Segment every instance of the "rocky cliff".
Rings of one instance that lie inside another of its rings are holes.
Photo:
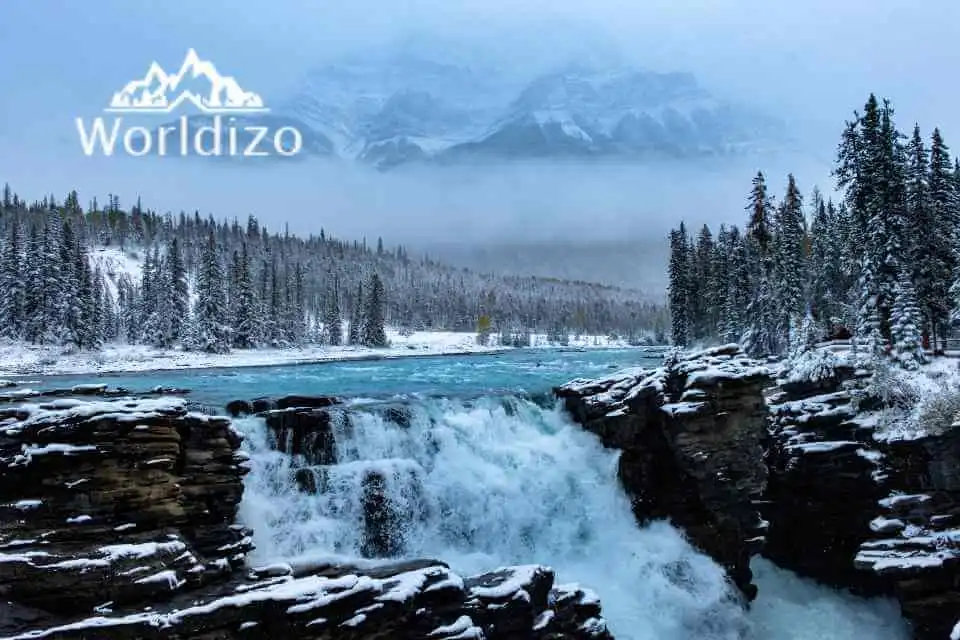
[[[870,392],[869,374],[826,354],[817,371],[786,370],[770,396],[772,445],[769,452],[770,476],[763,511],[770,524],[764,554],[782,566],[833,585],[865,594],[890,594],[897,598],[918,639],[946,639],[960,616],[960,441],[960,428],[936,433],[915,432],[908,437],[892,436],[879,429],[881,399]]]
[[[252,547],[250,531],[236,522],[248,462],[229,419],[192,411],[184,399],[166,396],[143,398],[96,386],[48,394],[25,393],[9,397],[0,417],[0,636],[11,638],[385,638],[566,639],[609,638],[596,595],[575,585],[555,585],[553,571],[543,566],[505,567],[480,576],[460,577],[440,561],[374,562],[346,565],[248,567],[245,556]],[[258,404],[281,447],[320,460],[336,454],[322,434],[327,399],[290,398]],[[253,410],[252,404],[233,407],[236,411]]]
[[[755,503],[765,488],[767,469],[764,462],[766,411],[762,390],[771,381],[767,369],[731,345],[677,357],[660,368],[628,370],[598,381],[576,380],[554,390],[574,418],[587,429],[597,434],[608,447],[622,449],[618,472],[639,523],[666,517],[685,531],[692,542],[724,567],[737,585],[750,600],[756,593],[748,560],[762,545],[765,525]]]

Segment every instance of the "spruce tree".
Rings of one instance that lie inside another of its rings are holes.
[[[340,346],[342,343],[342,321],[339,300],[339,279],[334,277],[333,287],[328,291],[325,308],[324,327],[327,345],[335,346]]]
[[[385,305],[385,291],[379,275],[375,271],[371,277],[369,285],[369,294],[365,305],[364,332],[363,343],[370,347],[384,347],[388,345],[385,329],[384,309]]]
[[[236,302],[233,306],[234,315],[232,319],[234,347],[247,349],[256,347],[258,342],[257,301],[254,292],[251,276],[247,244],[244,242],[239,256],[237,268]]]
[[[197,298],[194,309],[192,344],[194,349],[215,353],[221,353],[229,351],[230,333],[226,320],[227,305],[223,270],[220,264],[215,236],[211,230],[201,256],[200,265],[197,282]]]
[[[353,301],[348,332],[348,343],[351,345],[357,345],[362,344],[365,333],[365,326],[364,319],[365,315],[364,306],[364,294],[362,282],[357,284],[357,290],[356,295]]]
[[[691,314],[693,322],[693,333],[695,338],[701,340],[708,340],[716,335],[716,326],[713,316],[713,312],[716,302],[715,272],[714,257],[714,241],[709,227],[705,224],[698,235],[695,247],[692,247],[692,278],[690,283],[691,297]]]
[[[909,276],[908,270],[904,267],[901,271],[896,290],[891,319],[893,347],[893,355],[904,368],[915,369],[926,360],[922,348],[921,324],[922,320],[913,283]]]
[[[960,285],[958,281],[958,251],[957,224],[949,149],[943,140],[939,129],[935,129],[932,136],[930,149],[928,187],[930,215],[936,237],[930,248],[930,253],[927,259],[931,261],[932,278],[933,284],[927,312],[931,323],[935,349],[942,350],[950,322],[951,312],[960,298]],[[948,301],[952,296],[953,304]]]
[[[789,174],[785,198],[777,209],[775,224],[776,232],[774,247],[775,294],[780,308],[780,331],[784,336],[791,323],[798,324],[805,312],[805,285],[807,281],[805,248],[806,240],[805,222],[802,204],[802,198],[793,175]]]
[[[25,282],[27,275],[23,262],[24,256],[19,224],[14,220],[10,226],[9,238],[3,249],[0,259],[0,335],[10,339],[19,339],[23,334],[25,317],[24,312],[24,307],[26,303],[26,289]]]
[[[688,259],[686,231],[682,221],[679,228],[670,232],[669,299],[672,326],[672,342],[675,346],[682,347],[689,345],[690,333],[690,322],[691,310],[689,300],[689,285],[690,277]]]
[[[776,293],[773,283],[773,261],[772,257],[773,227],[771,220],[771,205],[763,174],[759,173],[754,178],[747,208],[750,214],[747,235],[749,261],[751,265],[751,299],[746,310],[745,331],[741,341],[745,350],[752,355],[763,356],[778,353],[782,347],[779,336],[775,295]]]
[[[168,330],[166,341],[171,344],[183,340],[185,336],[185,326],[189,316],[189,293],[186,270],[178,239],[174,236],[168,245],[166,256],[166,277],[169,283],[167,289],[168,299],[164,301],[164,305],[168,310],[169,319],[165,324]]]

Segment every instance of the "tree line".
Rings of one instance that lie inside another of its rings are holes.
[[[389,250],[379,238],[373,248],[364,241],[343,241],[321,232],[304,238],[287,232],[271,233],[252,215],[245,224],[192,214],[162,214],[144,208],[139,199],[126,211],[115,194],[102,204],[95,198],[83,207],[75,190],[61,200],[51,195],[29,204],[6,185],[0,197],[0,335],[10,340],[93,348],[110,341],[214,351],[236,348],[281,347],[308,343],[385,345],[387,324],[406,330],[496,331],[505,336],[534,332],[596,334],[614,333],[627,337],[666,332],[667,316],[665,308],[632,291],[590,283],[478,273],[437,263],[427,256],[413,259],[402,245]],[[140,266],[128,271],[99,258],[104,249],[117,249]]]
[[[753,355],[777,355],[828,337],[852,337],[856,348],[869,356],[890,355],[909,368],[924,360],[924,349],[944,350],[953,320],[960,310],[960,162],[953,161],[939,129],[934,129],[927,142],[918,124],[908,137],[896,128],[892,103],[870,96],[863,109],[845,124],[834,169],[838,202],[814,189],[806,204],[793,175],[788,176],[785,193],[779,202],[771,194],[762,171],[754,177],[748,199],[746,228],[721,225],[715,238],[706,225],[693,237],[683,224],[670,232],[669,294],[672,340],[679,345],[715,340],[740,343]]]

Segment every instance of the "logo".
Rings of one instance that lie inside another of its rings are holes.
[[[273,130],[261,123],[266,119],[255,117],[270,112],[260,95],[241,86],[233,76],[222,75],[212,62],[201,59],[194,49],[190,49],[176,73],[168,73],[154,60],[143,78],[129,82],[112,96],[105,113],[156,116],[170,115],[179,109],[192,107],[203,115],[192,118],[183,114],[174,123],[166,122],[154,127],[142,126],[124,126],[123,116],[93,118],[89,124],[82,118],[75,119],[84,155],[91,156],[98,152],[111,157],[119,150],[131,156],[233,156],[238,157],[293,156],[301,151],[303,143],[302,133],[293,126],[282,126]]]

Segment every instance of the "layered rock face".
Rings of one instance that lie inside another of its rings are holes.
[[[115,397],[104,389],[42,396],[57,400],[0,408],[0,636],[11,638],[253,638],[528,639],[610,639],[596,595],[575,585],[555,585],[553,571],[543,566],[508,567],[478,576],[460,577],[440,561],[368,561],[357,565],[274,566],[250,569],[245,559],[252,547],[250,531],[235,522],[249,464],[229,419],[190,411],[184,399]],[[280,449],[325,465],[336,460],[336,448],[329,427],[329,399],[307,398],[258,403]],[[377,528],[376,483],[370,482],[371,529]],[[104,396],[110,399],[59,397],[78,394]]]
[[[761,390],[771,381],[766,368],[744,356],[739,347],[731,345],[686,355],[657,369],[626,370],[606,379],[594,381],[576,380],[554,390],[577,422],[600,437],[606,446],[622,449],[618,474],[632,502],[634,513],[640,523],[665,517],[684,529],[691,541],[725,568],[738,587],[751,600],[756,594],[749,565],[750,556],[758,551],[763,542],[764,523],[755,503],[765,488],[767,469],[763,458],[767,411]]]
[[[62,615],[81,613],[108,602],[131,603],[147,601],[157,595],[194,588],[226,578],[242,565],[245,552],[252,548],[249,532],[233,523],[243,490],[244,456],[236,450],[241,441],[227,420],[187,411],[184,400],[173,398],[91,401],[64,398],[42,404],[25,404],[0,411],[0,597]]]
[[[960,614],[960,428],[937,434],[918,434],[911,439],[892,439],[877,431],[877,399],[864,396],[863,388],[868,373],[838,363],[811,377],[784,377],[770,398],[772,446],[770,452],[770,475],[764,513],[770,524],[764,553],[778,564],[827,583],[865,594],[888,594],[896,596],[918,639],[947,638]]]

